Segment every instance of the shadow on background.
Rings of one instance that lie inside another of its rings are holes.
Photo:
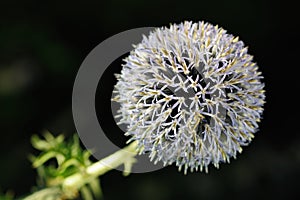
[[[229,164],[222,164],[219,170],[210,167],[209,174],[199,173],[191,173],[186,176],[177,172],[176,167],[170,166],[158,171],[144,174],[133,174],[125,178],[117,171],[112,171],[103,176],[101,180],[105,199],[141,199],[145,200],[192,199],[282,199],[289,199],[295,196],[299,187],[300,147],[299,129],[297,125],[299,118],[298,100],[296,96],[300,90],[297,73],[299,52],[297,27],[300,22],[295,22],[297,11],[293,11],[296,6],[285,4],[278,1],[240,1],[236,0],[226,1],[147,1],[143,2],[135,0],[127,1],[87,1],[79,3],[55,2],[37,2],[30,0],[25,3],[0,3],[0,122],[1,126],[0,145],[0,190],[12,189],[17,196],[28,193],[35,182],[35,174],[27,158],[29,154],[35,152],[30,145],[30,136],[34,133],[41,133],[45,128],[55,133],[64,133],[69,136],[76,131],[72,120],[71,105],[72,86],[78,69],[85,56],[97,45],[109,36],[132,28],[148,26],[165,26],[187,20],[197,21],[202,20],[218,25],[228,30],[228,32],[239,36],[249,48],[265,77],[267,102],[261,128],[251,145],[245,148],[243,153]]]

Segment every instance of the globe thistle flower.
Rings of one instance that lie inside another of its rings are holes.
[[[197,23],[186,22],[179,24],[174,24],[169,27],[158,28],[152,32],[139,43],[125,60],[121,74],[116,75],[118,81],[115,87],[115,96],[113,100],[120,103],[119,118],[121,123],[126,124],[128,129],[126,135],[131,137],[130,141],[134,140],[138,141],[138,153],[149,153],[150,159],[156,163],[161,160],[165,165],[176,164],[180,169],[184,167],[185,174],[189,167],[191,171],[205,168],[206,173],[210,163],[218,168],[220,162],[229,162],[230,157],[236,157],[237,153],[242,151],[242,146],[249,144],[258,128],[258,123],[262,115],[265,96],[263,88],[262,77],[252,56],[247,53],[247,49],[242,41],[217,26],[202,22]]]

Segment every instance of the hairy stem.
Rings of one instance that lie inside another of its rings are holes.
[[[34,200],[41,199],[41,197],[45,199],[57,196],[62,196],[67,199],[71,199],[76,197],[81,187],[90,182],[99,176],[100,176],[111,170],[116,168],[124,163],[124,169],[123,174],[127,176],[130,172],[132,164],[136,161],[134,157],[135,157],[137,153],[136,149],[137,145],[137,142],[132,142],[132,143],[120,150],[108,156],[93,164],[86,168],[85,172],[76,173],[64,179],[60,185],[38,191],[23,199],[26,200]]]
[[[134,157],[136,154],[136,146],[137,144],[138,143],[134,142],[122,149],[97,162],[93,164],[86,169],[85,173],[77,173],[68,177],[64,180],[62,185],[64,190],[68,191],[77,190],[92,179],[99,176],[104,174],[112,169],[113,169],[123,164],[126,165],[131,162],[131,164],[135,161]],[[126,173],[126,168],[124,172]]]

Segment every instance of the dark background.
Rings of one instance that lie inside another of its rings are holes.
[[[70,2],[40,1],[29,0],[25,2],[12,1],[0,3],[0,155],[0,191],[13,190],[16,196],[28,193],[35,183],[36,175],[28,160],[28,154],[34,152],[30,144],[30,136],[35,133],[40,134],[45,128],[56,134],[64,132],[69,137],[76,131],[73,122],[71,107],[72,88],[75,77],[81,63],[90,51],[103,40],[119,32],[133,28],[149,26],[163,26],[187,20],[197,21],[202,20],[219,25],[240,38],[249,48],[265,77],[267,102],[261,127],[253,142],[239,155],[237,160],[232,159],[230,164],[221,164],[220,169],[210,168],[208,173],[190,173],[185,176],[172,166],[154,172],[142,174],[132,174],[125,179],[119,171],[112,171],[104,175],[101,180],[105,199],[135,199],[142,200],[195,199],[295,199],[299,193],[300,163],[299,112],[297,96],[300,90],[299,81],[299,47],[298,34],[299,19],[297,6],[284,1],[263,1],[259,0],[245,1],[232,0],[222,1],[157,1],[123,0]]]

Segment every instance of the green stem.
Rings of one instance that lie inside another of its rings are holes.
[[[135,161],[135,157],[137,153],[136,149],[137,145],[137,142],[133,142],[121,150],[120,150],[106,157],[86,168],[85,172],[77,173],[65,178],[61,185],[62,190],[54,190],[59,194],[63,193],[63,197],[71,198],[75,197],[78,193],[79,189],[86,184],[90,182],[99,176],[100,176],[111,170],[116,168],[124,163],[124,175],[129,174],[132,165]],[[42,190],[38,191],[27,197],[23,200],[33,200],[40,199],[41,195],[50,195],[49,193],[53,194],[53,189],[47,188]],[[52,187],[57,189],[59,187]]]
[[[33,200],[50,199],[58,199],[60,198],[62,194],[61,193],[61,189],[58,187],[49,187],[51,188],[47,188],[37,191],[30,195],[24,198],[23,200]]]
[[[85,173],[77,173],[68,177],[64,180],[62,185],[64,190],[77,190],[89,181],[89,180],[104,174],[108,171],[109,171],[123,164],[125,165],[129,162],[134,162],[134,156],[137,154],[136,150],[137,144],[138,143],[134,142],[122,149],[97,162],[93,164],[86,169]]]

